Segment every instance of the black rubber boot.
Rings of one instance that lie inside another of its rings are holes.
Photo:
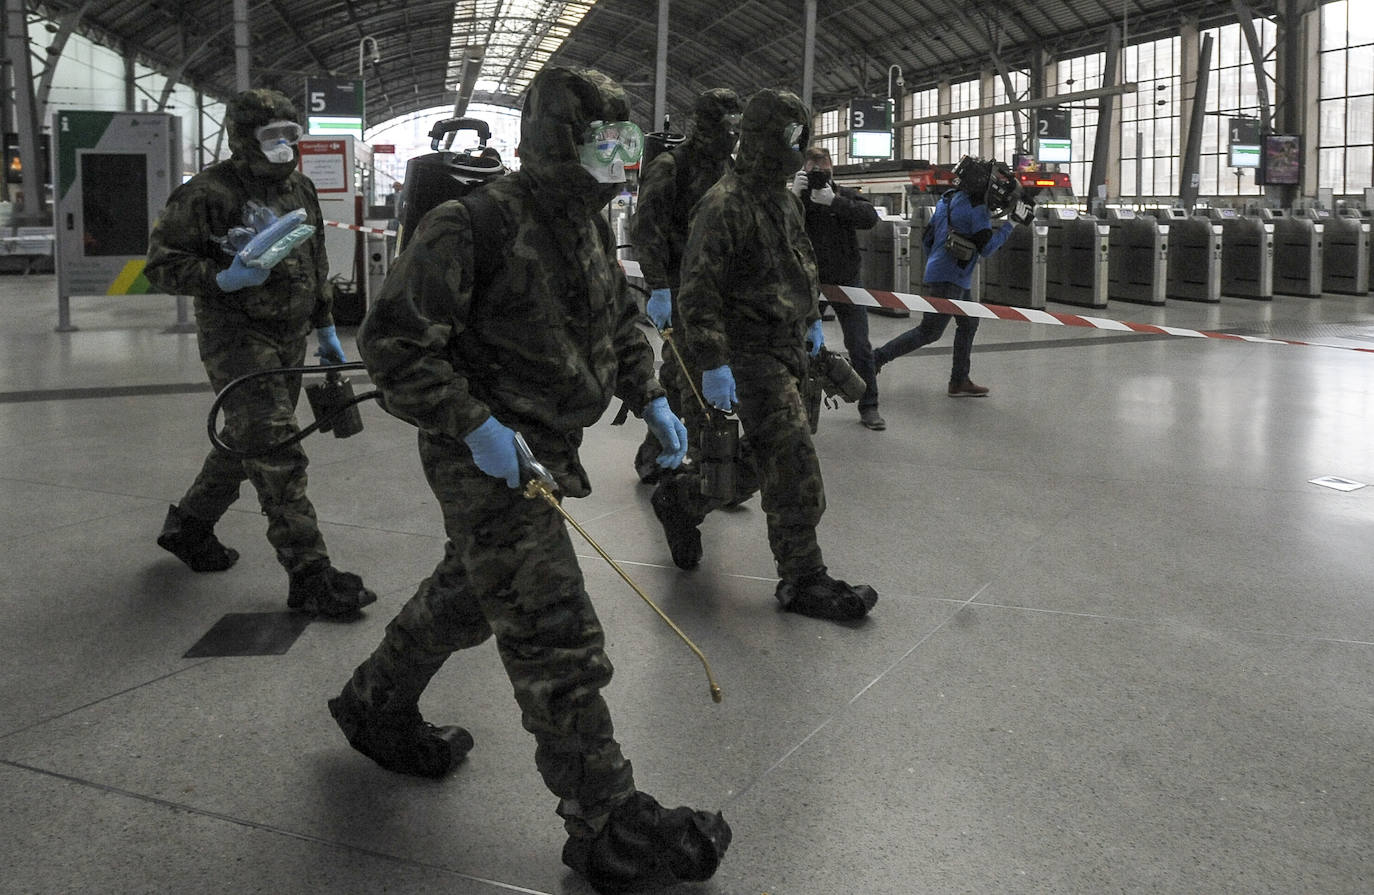
[[[454,725],[439,727],[424,721],[417,708],[402,712],[369,710],[353,693],[348,686],[341,694],[328,702],[329,710],[352,747],[388,770],[409,775],[433,778],[442,777],[461,762],[474,745],[473,737],[464,728]]]
[[[162,530],[156,541],[159,546],[169,551],[195,572],[223,571],[232,567],[239,557],[238,552],[223,545],[213,534],[213,524],[197,518],[182,511],[175,505],[170,505]]]
[[[877,602],[878,593],[869,585],[851,585],[828,575],[827,570],[823,567],[817,571],[795,579],[783,579],[778,584],[775,593],[782,609],[811,617],[830,620],[854,620],[864,617]]]
[[[686,489],[686,485],[699,481],[693,476],[669,476],[659,482],[651,497],[651,505],[656,516],[662,525],[675,565],[683,569],[694,569],[699,563],[702,556],[701,537]]]
[[[570,838],[564,847],[562,857],[564,863],[585,877],[600,895],[631,892],[651,886],[663,886],[682,881],[705,881],[714,874],[731,841],[731,829],[721,814],[698,811],[684,807],[665,809],[652,796],[636,791],[630,798],[615,809],[601,831],[593,838]]]
[[[634,460],[634,467],[640,482],[644,484],[655,484],[659,482],[665,470],[657,462],[656,458],[663,453],[663,449],[656,439],[651,435],[638,447]]]
[[[376,595],[364,586],[359,575],[335,570],[327,560],[290,575],[288,608],[308,614],[332,618],[346,618],[358,615],[360,609],[376,601]]]

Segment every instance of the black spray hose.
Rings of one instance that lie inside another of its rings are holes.
[[[253,379],[271,375],[294,374],[335,374],[347,370],[365,370],[365,364],[360,361],[341,364],[275,368],[248,373],[233,380],[220,391],[212,405],[207,420],[207,431],[209,439],[216,449],[235,459],[250,459],[261,457],[298,443],[311,434],[340,417],[351,407],[364,401],[378,397],[380,393],[376,390],[358,395],[338,406],[332,414],[316,421],[285,440],[261,448],[242,450],[230,447],[219,436],[215,426],[222,403],[234,389]]]

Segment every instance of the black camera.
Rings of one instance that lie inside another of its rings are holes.
[[[813,169],[807,172],[808,184],[808,188],[813,190],[825,188],[831,182],[831,176],[830,172],[819,169]]]
[[[332,431],[336,438],[347,438],[364,430],[362,420],[349,379],[337,372],[327,372],[324,382],[314,383],[306,386],[305,392],[313,414],[321,432]]]
[[[816,357],[812,359],[811,365],[812,373],[826,395],[851,403],[859,400],[865,393],[867,386],[862,378],[843,355],[833,352],[822,346]]]
[[[737,487],[736,462],[739,451],[740,440],[738,420],[712,409],[706,416],[701,436],[700,455],[700,490],[703,495],[723,501],[735,500]]]

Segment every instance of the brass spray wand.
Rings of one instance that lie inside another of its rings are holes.
[[[720,703],[723,697],[722,692],[713,675],[709,663],[703,653],[691,640],[635,583],[620,566],[563,508],[554,494],[555,482],[551,473],[535,459],[531,450],[518,431],[514,440],[522,471],[530,476],[523,491],[525,498],[541,497],[565,519],[676,634],[701,661],[708,679],[711,697],[715,703]]]

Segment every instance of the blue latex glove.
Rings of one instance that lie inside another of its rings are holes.
[[[510,488],[519,488],[521,484],[518,458],[516,453],[513,430],[498,422],[493,416],[489,416],[479,427],[462,438],[470,448],[475,463],[481,471],[495,478],[504,479]]]
[[[702,375],[702,392],[707,402],[718,409],[728,413],[738,401],[735,381],[729,364],[705,371]]]
[[[660,396],[649,403],[642,412],[642,416],[648,428],[665,450],[655,459],[658,465],[666,469],[674,469],[679,467],[685,456],[687,449],[687,432],[681,419],[671,410],[665,397]]]
[[[809,356],[813,358],[817,356],[824,344],[824,338],[821,319],[817,319],[813,324],[807,336],[806,343]]]
[[[320,358],[324,364],[342,364],[347,362],[344,352],[333,325],[316,328],[316,335],[318,342],[318,348],[314,355]]]
[[[265,282],[270,274],[270,269],[250,267],[236,253],[230,267],[217,273],[216,280],[221,290],[227,293],[237,291],[252,286],[258,286]]]
[[[671,290],[667,288],[653,289],[646,304],[646,314],[659,330],[666,328],[671,324]]]

